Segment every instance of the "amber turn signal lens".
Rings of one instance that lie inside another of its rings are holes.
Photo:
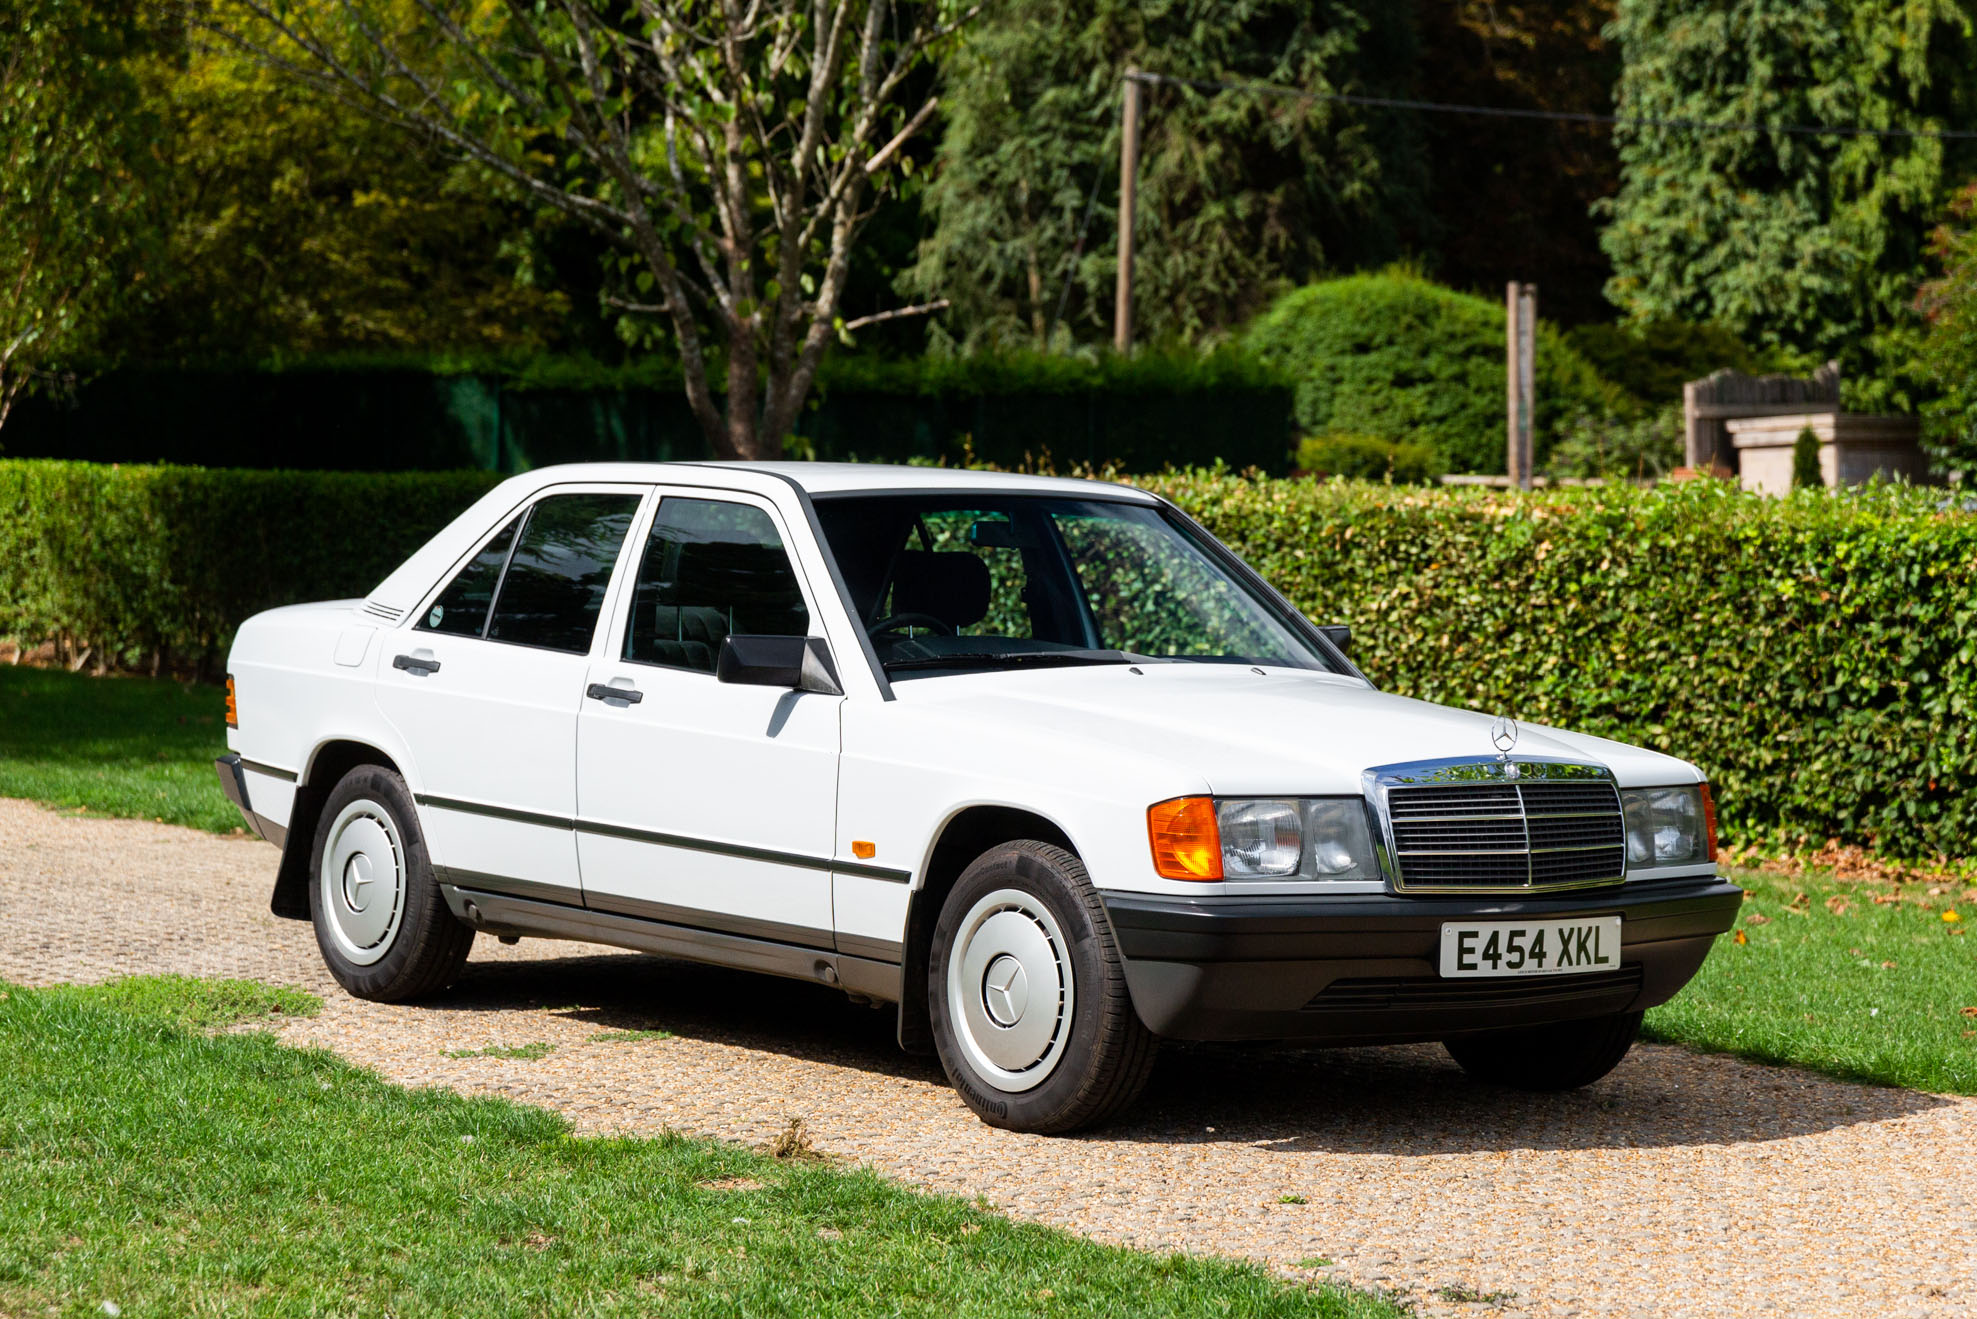
[[[1717,833],[1717,814],[1710,785],[1706,781],[1699,785],[1704,819],[1707,860],[1714,862],[1718,856]]]
[[[227,675],[225,681],[225,721],[226,727],[235,729],[239,727],[235,686],[235,681],[232,675]]]
[[[859,859],[870,859],[874,857],[876,852],[875,844],[869,841],[855,840],[852,844],[853,855]]]
[[[1192,881],[1219,881],[1223,879],[1222,850],[1214,801],[1208,797],[1182,797],[1155,804],[1148,809],[1149,835],[1155,871],[1163,878]]]

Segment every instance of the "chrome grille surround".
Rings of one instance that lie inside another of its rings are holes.
[[[1381,867],[1394,891],[1427,894],[1538,893],[1616,885],[1625,880],[1626,840],[1618,789],[1610,769],[1596,764],[1514,755],[1510,759],[1462,758],[1381,766],[1364,772],[1365,794],[1374,820]]]

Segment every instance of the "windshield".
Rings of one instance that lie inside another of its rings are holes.
[[[848,586],[853,606],[889,676],[903,677],[971,670],[1155,661],[1234,663],[1342,671],[1303,624],[1229,571],[1188,526],[1154,506],[1110,500],[1035,496],[906,494],[821,496],[814,502],[823,531]]]

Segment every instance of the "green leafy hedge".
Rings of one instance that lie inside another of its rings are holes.
[[[1717,785],[1727,833],[1744,841],[1841,838],[1905,855],[1977,856],[1977,517],[1940,508],[1940,493],[1883,489],[1762,499],[1714,482],[1515,493],[1301,480],[1253,480],[1197,471],[1139,481],[1188,508],[1317,619],[1351,623],[1357,660],[1384,687],[1405,694],[1618,738],[1697,760]],[[359,595],[496,478],[482,474],[378,476],[125,467],[0,461],[0,634],[38,639],[58,630],[129,662],[156,650],[215,661],[241,617],[272,604]]]
[[[1403,694],[1585,731],[1668,751],[1701,764],[1716,785],[1727,832],[1744,841],[1842,838],[1908,856],[1977,856],[1977,516],[1940,511],[1941,492],[1885,489],[1843,494],[1809,490],[1775,501],[1712,482],[1519,494],[1295,481],[1255,482],[1199,472],[1137,482],[1187,507],[1317,620],[1352,624],[1356,660],[1381,685]]]
[[[54,461],[0,460],[0,634],[35,642],[55,634],[119,663],[137,663],[154,654],[209,669],[221,658],[240,619],[281,603],[362,596],[426,539],[500,478],[482,473],[357,474],[104,465]]]
[[[1505,471],[1505,309],[1499,303],[1451,290],[1403,270],[1323,281],[1285,294],[1247,330],[1244,344],[1294,385],[1296,424],[1305,435],[1351,433],[1434,445],[1447,471],[1497,473]],[[1533,445],[1541,467],[1557,435],[1578,416],[1631,410],[1631,400],[1601,377],[1549,324],[1539,325]]]

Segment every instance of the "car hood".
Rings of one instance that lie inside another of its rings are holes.
[[[1215,664],[1151,663],[1129,668],[1122,665],[938,676],[897,681],[894,689],[901,703],[941,708],[944,715],[980,725],[986,742],[1000,741],[1027,729],[1033,740],[1107,746],[1119,754],[1159,761],[1221,795],[1357,793],[1365,768],[1449,757],[1495,758],[1491,734],[1495,713],[1459,709],[1384,693],[1346,676]],[[1608,766],[1623,786],[1695,782],[1696,768],[1670,756],[1595,737],[1525,723],[1512,753],[1516,757],[1566,758]]]

